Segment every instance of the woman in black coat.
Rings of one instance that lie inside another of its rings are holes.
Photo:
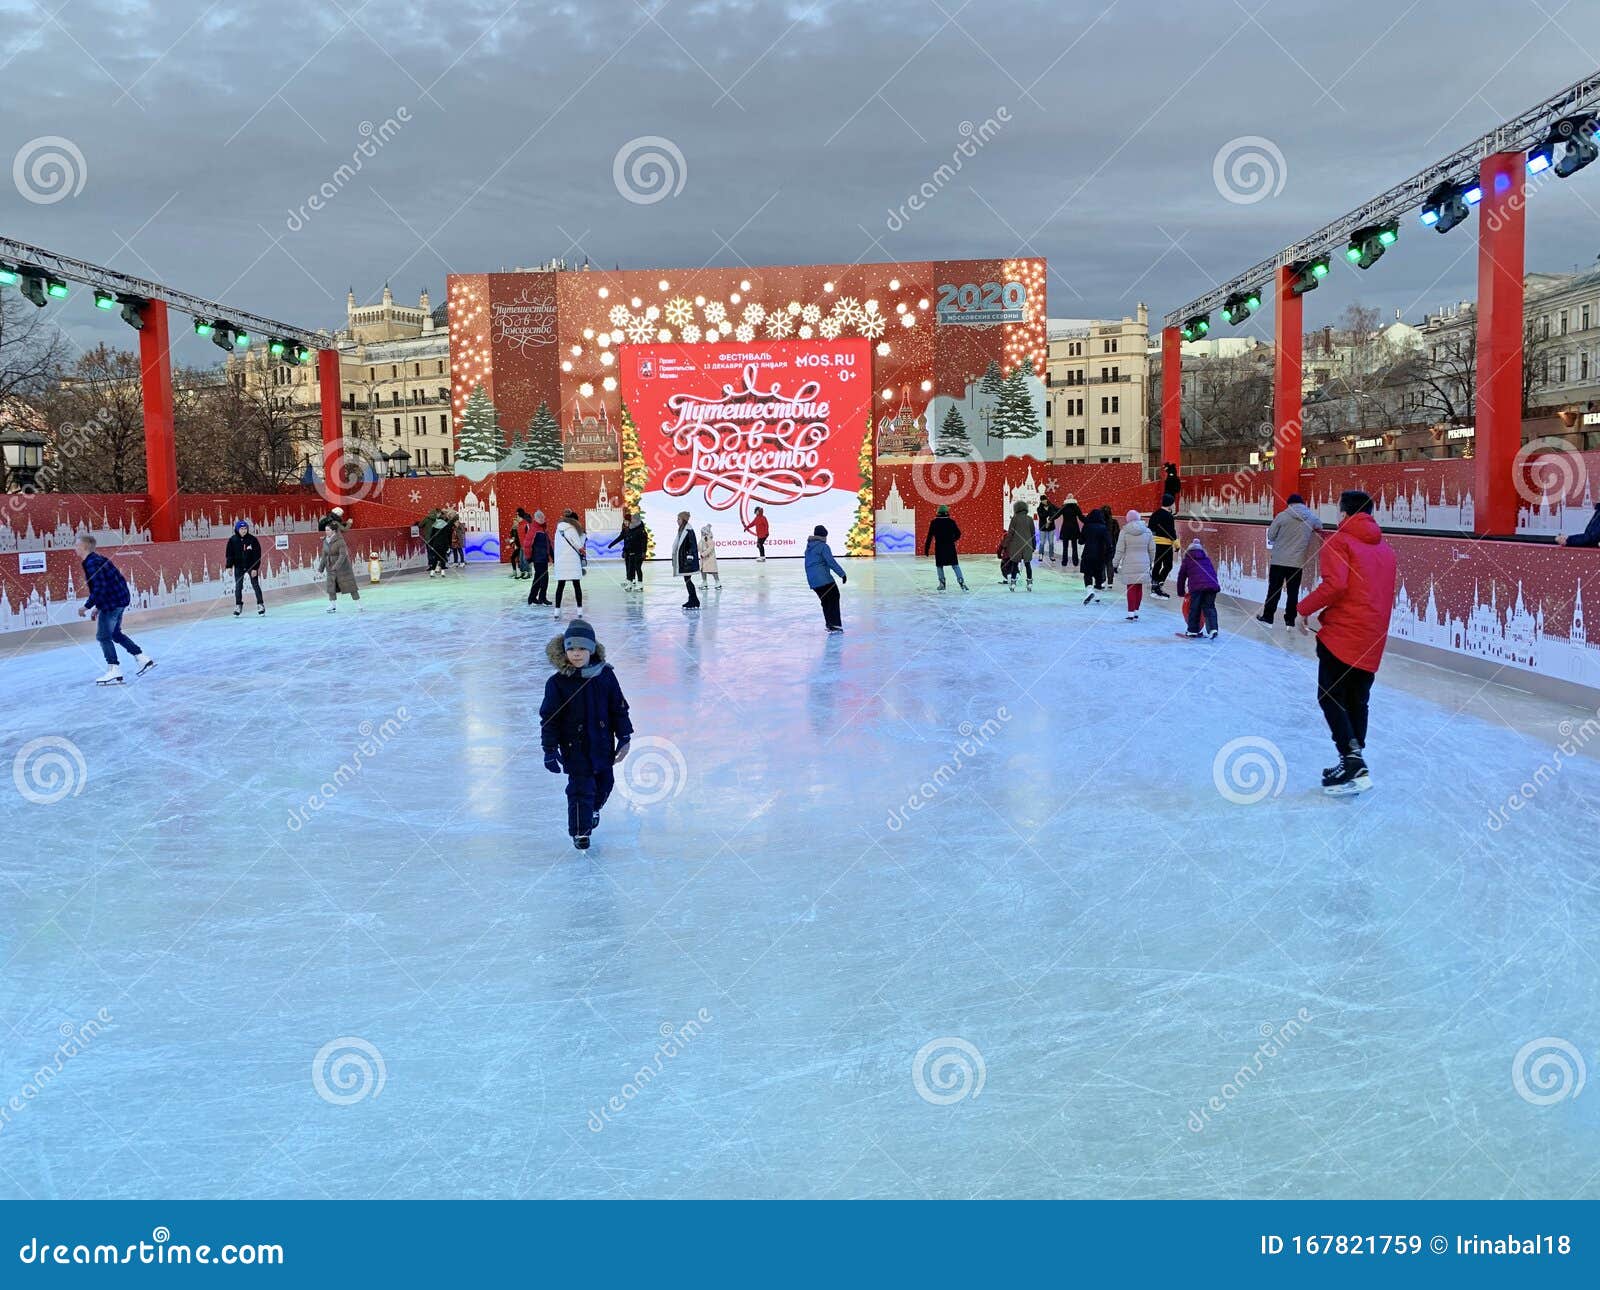
[[[1181,493],[1182,483],[1177,466],[1170,462],[1164,465],[1165,475],[1163,483],[1163,493],[1171,495],[1176,502]]]
[[[1086,591],[1084,604],[1094,601],[1096,591],[1105,589],[1109,575],[1109,564],[1111,549],[1108,530],[1103,513],[1098,509],[1089,513],[1083,522],[1082,533],[1083,548],[1081,570]]]
[[[945,567],[951,567],[961,590],[968,590],[959,563],[957,546],[961,533],[955,521],[950,517],[948,505],[940,505],[936,516],[931,522],[925,539],[923,555],[927,556],[930,543],[933,549],[938,579],[938,589],[946,590]]]
[[[1066,566],[1070,550],[1071,565],[1076,568],[1079,564],[1080,544],[1082,536],[1083,513],[1075,497],[1070,494],[1060,509],[1060,535],[1062,548],[1061,553],[1063,567]]]

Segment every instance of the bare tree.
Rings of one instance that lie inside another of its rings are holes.
[[[145,487],[144,423],[139,361],[135,354],[101,345],[81,355],[68,373],[38,400],[45,422],[45,467],[37,483],[48,491],[95,493],[141,492]]]
[[[14,294],[0,294],[0,408],[6,409],[6,419],[27,429],[41,427],[45,422],[39,399],[58,382],[68,360],[69,344],[49,317]],[[4,462],[0,458],[0,493],[9,485]]]

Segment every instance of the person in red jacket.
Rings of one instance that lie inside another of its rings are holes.
[[[1324,543],[1320,556],[1321,581],[1298,605],[1301,631],[1317,631],[1318,698],[1341,761],[1323,772],[1323,789],[1330,794],[1361,793],[1373,787],[1364,757],[1368,726],[1369,696],[1386,642],[1396,591],[1396,557],[1372,515],[1373,501],[1364,491],[1346,490],[1340,497],[1340,522],[1334,535]],[[1310,615],[1321,615],[1317,624],[1307,624]]]
[[[765,543],[770,531],[769,522],[762,507],[758,506],[755,510],[753,519],[745,527],[746,531],[752,533],[756,540],[758,555],[758,562],[765,562]]]

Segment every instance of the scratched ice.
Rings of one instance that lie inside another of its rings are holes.
[[[385,582],[357,614],[282,603],[266,617],[127,626],[161,664],[119,692],[96,690],[92,642],[5,659],[0,748],[16,777],[0,799],[0,1194],[7,1197],[266,1196],[1597,1196],[1600,1098],[1571,1096],[1579,1061],[1600,1062],[1600,886],[1594,879],[1600,770],[1585,713],[1396,659],[1377,686],[1371,757],[1378,789],[1357,800],[1326,800],[1315,785],[1331,751],[1314,708],[1308,647],[1229,612],[1218,643],[1177,641],[1169,605],[1126,624],[1120,606],[1086,607],[1048,570],[1033,594],[996,587],[992,559],[971,559],[972,594],[934,592],[925,563],[853,563],[842,638],[828,638],[796,561],[732,564],[696,619],[656,564],[641,602],[603,568],[589,580],[591,614],[632,702],[636,750],[587,856],[566,841],[561,782],[539,764],[536,717],[551,626],[499,572]],[[1525,782],[1532,796],[1489,822]]]

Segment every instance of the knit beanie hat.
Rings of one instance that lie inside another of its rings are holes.
[[[582,647],[594,653],[597,647],[597,641],[594,629],[588,622],[582,619],[574,619],[568,625],[563,638],[563,649]]]
[[[941,516],[948,516],[949,512],[949,508],[948,505],[940,505],[936,513]]]
[[[825,526],[820,524],[815,527],[813,532],[814,536],[825,538],[828,536],[828,531]]]
[[[534,517],[535,522],[541,524],[545,523],[545,513],[541,510],[535,510]]]
[[[1171,506],[1175,499],[1173,495],[1169,493],[1164,493],[1161,499],[1161,503],[1162,507],[1166,507]]]
[[[237,532],[245,528],[249,527],[249,520],[241,519],[236,521],[234,527],[234,531]]]

